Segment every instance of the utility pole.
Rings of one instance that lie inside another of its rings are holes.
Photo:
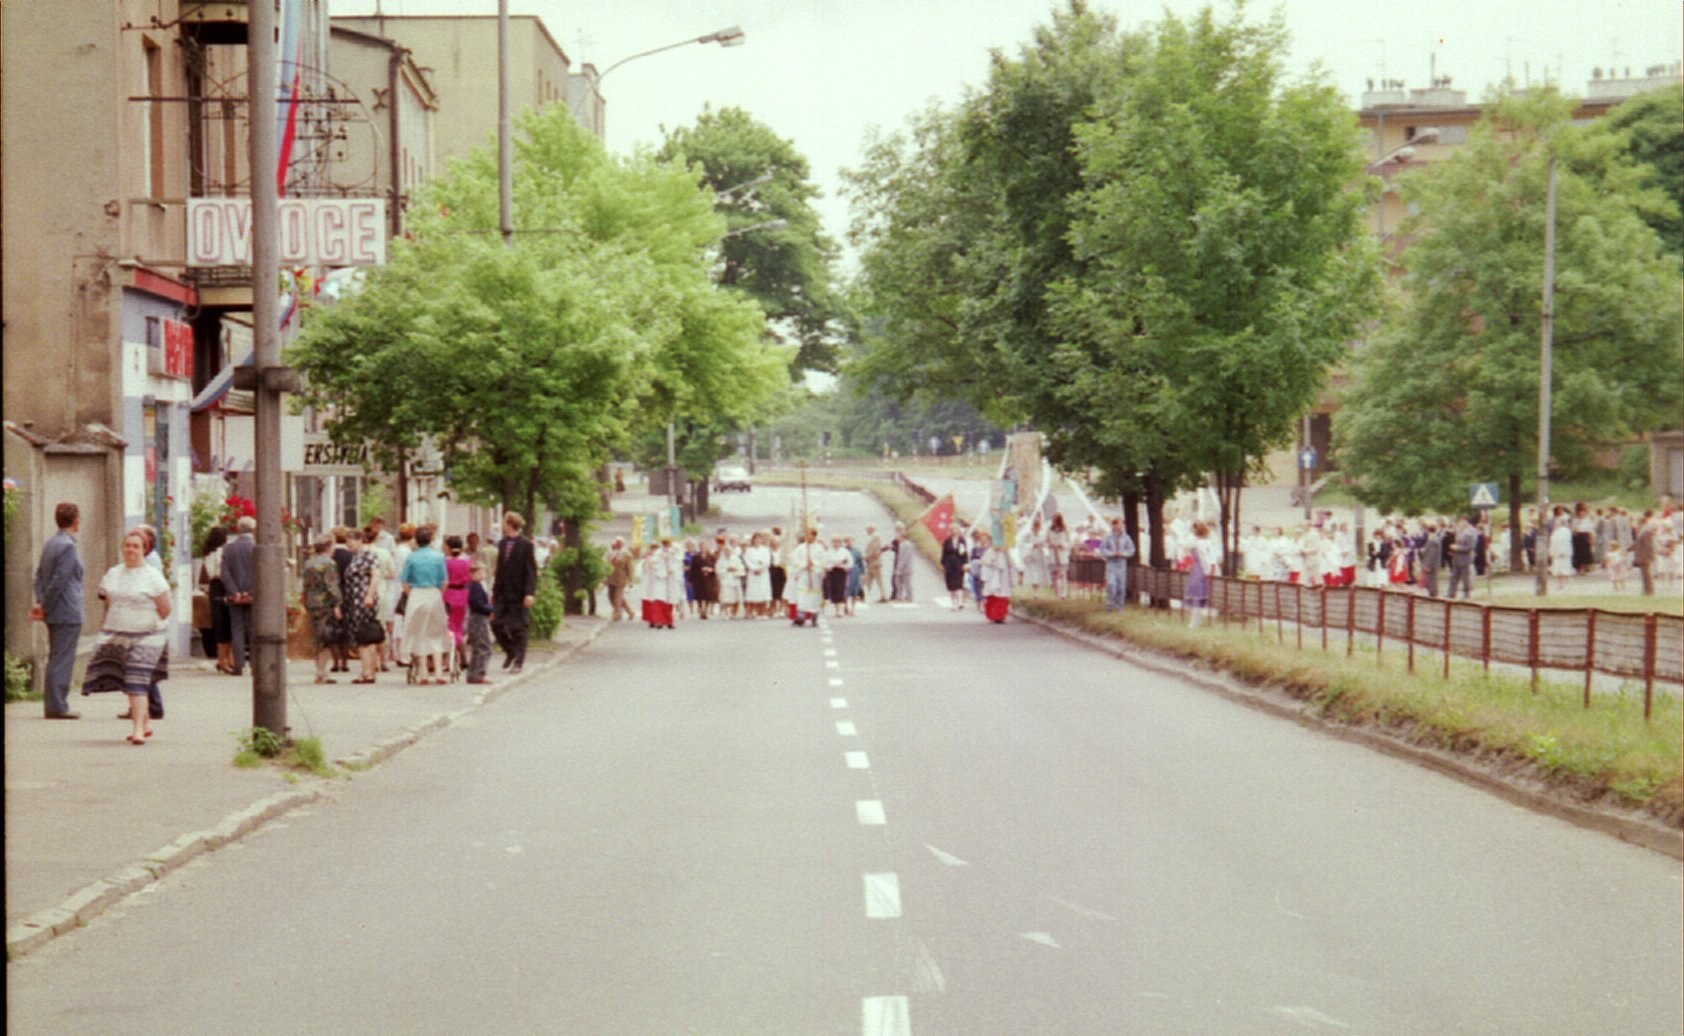
[[[281,529],[283,482],[280,457],[283,371],[280,364],[278,215],[277,68],[275,5],[264,2],[249,5],[248,53],[252,261],[251,279],[254,346],[255,456],[257,526],[254,559],[253,636],[253,725],[286,738],[286,591]]]
[[[512,247],[513,241],[512,184],[512,140],[509,95],[509,52],[508,41],[509,7],[508,0],[499,0],[497,31],[498,53],[498,153],[499,175],[499,214],[500,230],[505,246]]]
[[[1546,216],[1542,297],[1539,405],[1539,448],[1537,473],[1538,529],[1534,544],[1534,564],[1537,596],[1546,596],[1548,591],[1548,541],[1554,525],[1549,515],[1549,469],[1551,450],[1552,359],[1557,160],[1552,147],[1549,156],[1546,195]]]

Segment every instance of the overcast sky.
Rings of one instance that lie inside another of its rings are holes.
[[[608,146],[615,152],[659,144],[661,126],[689,125],[704,105],[741,107],[793,142],[808,159],[824,197],[819,204],[830,233],[841,241],[848,216],[836,170],[857,164],[869,126],[893,131],[932,99],[950,103],[984,80],[990,49],[1014,51],[1053,10],[1053,0],[511,0],[511,14],[538,14],[576,67],[584,61],[604,68],[631,54],[739,24],[747,35],[743,47],[686,46],[626,64],[605,80]],[[1506,75],[1561,81],[1569,92],[1582,93],[1594,66],[1642,69],[1681,60],[1681,6],[1675,0],[1288,0],[1281,4],[1290,36],[1289,71],[1302,75],[1318,62],[1354,104],[1369,78],[1404,79],[1408,87],[1426,86],[1433,67],[1475,98]],[[379,0],[386,14],[496,14],[497,0]],[[1144,3],[1092,0],[1129,28],[1159,18],[1166,9],[1184,15],[1205,5],[1195,0]],[[371,14],[377,0],[332,0],[333,14]],[[1264,18],[1277,4],[1248,4],[1252,17]]]

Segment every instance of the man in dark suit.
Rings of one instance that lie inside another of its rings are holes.
[[[246,657],[248,634],[251,626],[252,604],[255,579],[255,538],[256,519],[243,515],[238,521],[236,537],[228,542],[223,549],[223,566],[222,579],[227,592],[233,653],[233,676],[243,676]]]
[[[511,511],[505,515],[503,528],[504,534],[498,545],[498,557],[492,592],[493,615],[492,630],[505,656],[503,668],[519,673],[523,666],[528,634],[528,611],[533,604],[538,582],[535,548],[532,542],[522,536],[524,521],[521,515]]]
[[[45,672],[45,718],[73,720],[80,716],[69,709],[69,690],[83,618],[83,565],[78,553],[75,535],[79,529],[79,508],[75,503],[61,502],[55,507],[55,521],[58,531],[44,546],[34,580],[35,603],[30,612],[31,618],[46,623],[49,636],[49,657]]]

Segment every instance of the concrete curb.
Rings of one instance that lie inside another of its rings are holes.
[[[1378,751],[1430,769],[1496,795],[1515,804],[1677,859],[1684,859],[1684,832],[1641,818],[1588,807],[1475,767],[1452,753],[1410,742],[1377,729],[1332,722],[1301,701],[1241,683],[1224,673],[1197,668],[1172,657],[1124,644],[1014,609],[1013,616],[1144,669],[1185,680],[1251,708],[1294,721],[1307,728]]]
[[[25,956],[59,936],[86,925],[121,900],[148,887],[195,858],[239,840],[299,806],[325,799],[329,793],[324,786],[282,791],[227,816],[211,827],[184,835],[130,865],[71,894],[58,905],[35,912],[6,931],[6,953],[8,962]],[[593,643],[611,623],[602,623],[578,643],[567,647],[542,664],[477,694],[471,707],[436,715],[399,735],[334,762],[338,767],[365,771],[431,734],[447,727],[518,686],[560,667]]]

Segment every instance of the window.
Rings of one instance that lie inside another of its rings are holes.
[[[147,117],[144,146],[146,179],[144,192],[147,197],[155,199],[162,197],[165,189],[164,134],[164,101],[162,50],[153,40],[143,38],[146,85],[146,95],[152,99],[147,102]]]

